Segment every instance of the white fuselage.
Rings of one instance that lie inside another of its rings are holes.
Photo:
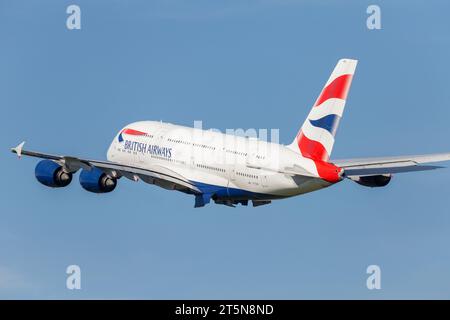
[[[172,170],[193,183],[203,188],[217,188],[222,190],[227,190],[226,194],[231,198],[252,198],[269,200],[292,196],[317,190],[329,186],[329,182],[318,177],[313,161],[304,157],[290,149],[282,145],[249,138],[225,134],[210,130],[204,130],[155,121],[142,121],[129,124],[117,134],[110,146],[107,155],[107,160],[125,165],[130,165],[146,169],[158,165]]]

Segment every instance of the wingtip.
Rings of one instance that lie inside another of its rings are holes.
[[[25,141],[22,142],[18,145],[16,147],[12,148],[11,149],[12,152],[18,154],[16,155],[20,158],[22,154],[22,150],[25,143]]]

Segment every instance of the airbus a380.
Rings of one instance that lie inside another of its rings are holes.
[[[80,169],[79,182],[83,188],[93,193],[105,193],[113,191],[116,187],[118,179],[124,177],[134,181],[140,180],[171,190],[177,190],[195,196],[195,207],[203,207],[212,200],[216,203],[231,206],[239,204],[247,205],[251,199],[253,206],[268,204],[273,200],[286,198],[322,189],[339,182],[346,178],[367,187],[382,187],[389,183],[393,174],[404,172],[428,170],[442,167],[423,164],[450,160],[450,153],[341,160],[330,160],[336,132],[343,113],[348,93],[358,60],[342,59],[338,62],[307,117],[291,144],[283,145],[245,137],[223,134],[216,131],[204,130],[155,121],[144,121],[128,124],[117,133],[107,152],[107,161],[86,159],[70,156],[53,155],[23,149],[24,141],[12,150],[20,157],[24,155],[45,159],[36,164],[35,175],[38,181],[46,186],[55,188],[69,185],[74,174]]]

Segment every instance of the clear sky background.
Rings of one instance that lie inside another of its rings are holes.
[[[211,298],[364,298],[450,298],[450,169],[422,173],[398,174],[386,188],[369,189],[348,181],[318,192],[275,202],[268,206],[230,208],[216,205],[194,210],[194,197],[123,179],[113,193],[101,195],[86,192],[78,185],[78,175],[66,189],[48,189],[34,179],[35,158],[17,159],[8,149],[25,139],[31,150],[104,159],[109,142],[123,125],[138,120],[160,120],[192,126],[194,120],[202,120],[206,128],[279,128],[281,143],[290,143],[338,59],[344,57],[360,59],[332,158],[428,153],[450,151],[450,68],[449,5],[448,1],[297,1],[293,0],[167,1],[36,1],[0,0],[0,99],[1,117],[0,154],[2,173],[0,188],[0,298]],[[82,290],[66,290],[66,266],[77,263],[82,270]],[[382,290],[366,289],[366,267],[374,263],[382,267]],[[81,6],[82,29],[70,31],[66,28],[66,7],[72,3]],[[381,7],[382,30],[367,30],[367,6],[374,3]]]

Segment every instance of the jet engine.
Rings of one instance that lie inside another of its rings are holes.
[[[35,175],[38,181],[44,185],[55,188],[60,187],[65,187],[71,183],[72,179],[72,173],[64,171],[63,167],[51,160],[42,160],[36,165],[35,170]]]
[[[352,180],[361,185],[368,187],[383,187],[387,185],[390,181],[392,177],[391,173],[386,175],[381,175],[361,176],[351,177],[351,181]]]
[[[79,177],[79,181],[81,186],[86,190],[95,193],[105,193],[110,192],[114,190],[117,184],[117,179],[108,175],[101,170],[95,167],[90,170],[82,170]]]

